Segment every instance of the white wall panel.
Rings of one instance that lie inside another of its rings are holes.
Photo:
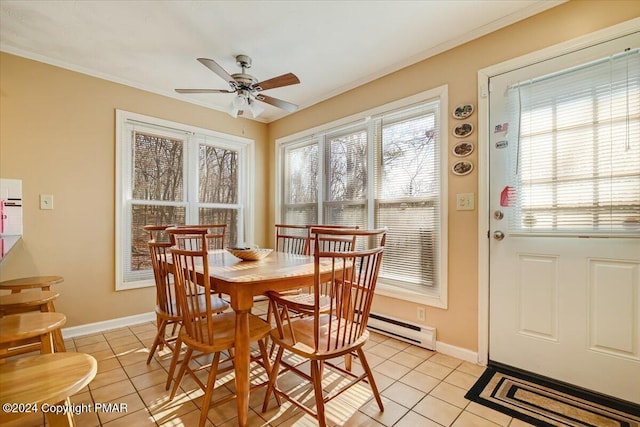
[[[589,328],[590,346],[592,350],[615,354],[640,360],[640,323],[639,306],[640,264],[633,262],[619,261],[615,260],[589,259]]]
[[[519,317],[520,323],[519,332],[526,335],[532,335],[545,339],[557,341],[558,337],[558,290],[557,267],[558,261],[556,256],[520,254],[518,258],[520,275],[519,280]]]

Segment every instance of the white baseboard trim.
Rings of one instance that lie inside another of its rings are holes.
[[[155,312],[150,312],[129,316],[98,322],[61,329],[64,339],[104,332],[110,330],[134,325],[156,320],[156,316]],[[436,352],[454,357],[471,363],[478,364],[478,353],[470,350],[445,343],[441,341],[436,341]]]
[[[80,336],[93,334],[119,328],[138,324],[156,320],[156,316],[155,312],[149,312],[140,314],[113,319],[82,325],[62,329],[63,338],[66,339]]]
[[[464,348],[459,347],[439,341],[436,341],[436,351],[440,353],[460,359],[474,364],[479,364],[478,353]]]

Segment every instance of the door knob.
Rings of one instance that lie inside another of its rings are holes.
[[[495,239],[499,241],[503,240],[505,236],[503,232],[499,230],[495,231],[494,231],[493,235],[494,239]]]

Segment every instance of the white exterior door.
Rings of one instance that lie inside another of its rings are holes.
[[[489,290],[489,360],[501,363],[635,403],[640,403],[640,87],[633,78],[639,79],[640,35],[636,33],[631,36],[490,78],[489,141],[490,277]],[[627,76],[620,79],[625,84],[623,110],[615,112],[611,105],[617,89],[610,88],[608,101],[599,99],[595,90],[581,97],[578,89],[563,94],[563,87],[592,78],[570,73],[590,70],[588,65],[628,48],[626,57],[618,55],[608,66],[614,76],[616,67]],[[548,89],[554,78],[561,89],[551,91],[547,101],[532,96],[532,92]],[[608,119],[601,118],[596,111],[606,110]],[[599,118],[592,123],[584,118],[590,114]]]

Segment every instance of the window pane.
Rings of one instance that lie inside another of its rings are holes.
[[[225,247],[232,246],[242,242],[238,242],[238,209],[209,208],[199,208],[199,224],[227,224],[224,243]]]
[[[367,180],[367,132],[363,130],[356,132],[329,138],[327,146],[328,148],[328,171],[329,187],[327,197],[328,201],[349,201],[362,200],[366,198]]]
[[[131,236],[132,240],[130,271],[149,270],[152,268],[148,248],[149,234],[142,228],[146,225],[160,225],[181,224],[185,223],[185,207],[169,206],[145,205],[133,204],[131,210],[132,217]]]
[[[432,114],[387,125],[383,125],[382,134],[382,175],[380,181],[380,197],[384,199],[407,197],[423,197],[429,195],[436,195],[439,191],[439,184],[437,163],[438,159],[435,153],[435,116]]]
[[[238,200],[238,152],[233,150],[225,149],[203,144],[199,146],[199,201],[206,203],[215,203],[236,204]]]
[[[318,144],[313,144],[298,148],[287,150],[285,162],[288,173],[286,180],[287,193],[285,201],[289,204],[312,203],[317,202],[317,193],[318,187],[317,183],[318,173]],[[315,219],[310,223],[315,223]],[[288,224],[298,224],[292,222]]]
[[[439,256],[437,251],[440,237],[440,142],[438,128],[438,103],[434,102],[405,111],[399,111],[383,117],[378,127],[376,150],[377,166],[376,170],[377,184],[375,211],[375,227],[389,227],[380,276],[390,283],[396,283],[414,290],[428,288],[434,295],[439,291],[438,280]]]
[[[132,196],[134,200],[183,201],[183,160],[184,142],[179,139],[174,139],[135,131],[132,149],[133,169]]]

